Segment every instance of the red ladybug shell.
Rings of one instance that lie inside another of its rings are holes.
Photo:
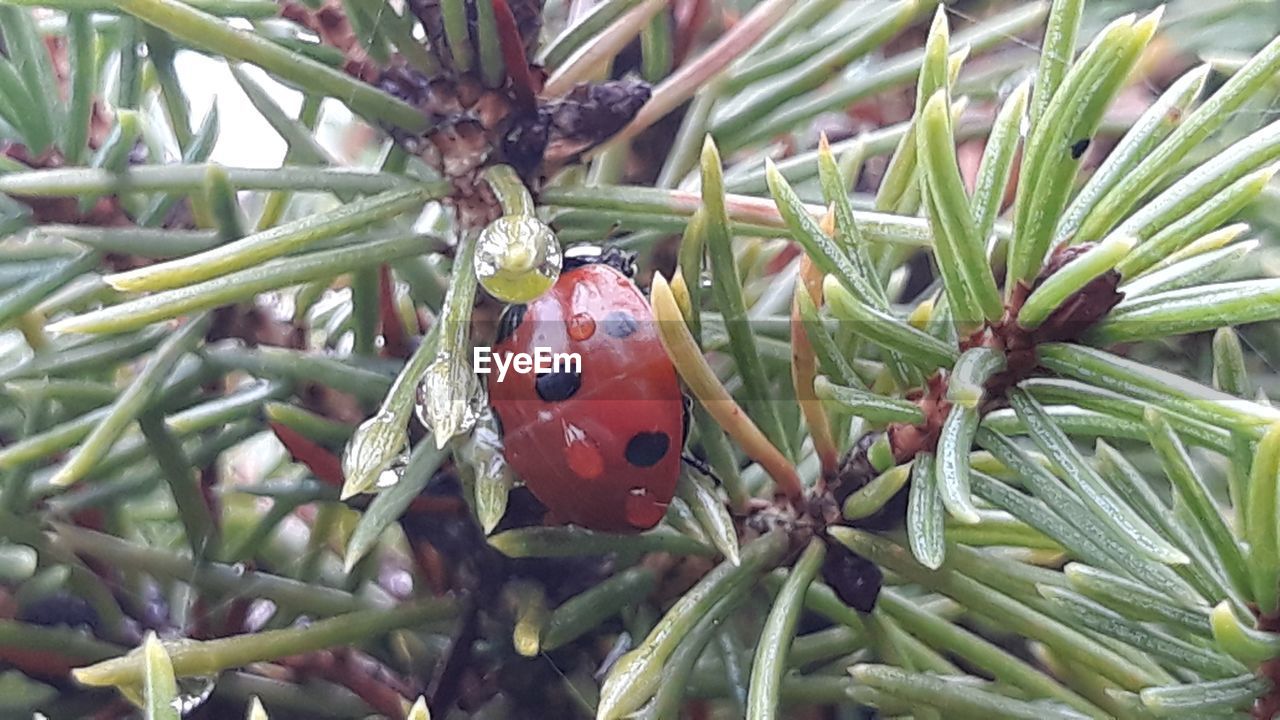
[[[635,532],[653,527],[661,520],[674,493],[680,468],[683,437],[683,399],[674,369],[658,337],[648,303],[635,284],[622,273],[604,264],[587,264],[564,272],[550,291],[528,305],[514,330],[493,348],[494,359],[514,353],[532,353],[539,347],[558,353],[577,353],[581,360],[581,373],[516,373],[513,365],[501,383],[493,362],[487,381],[490,401],[502,425],[506,459],[536,497],[549,508],[554,519],[608,532]]]

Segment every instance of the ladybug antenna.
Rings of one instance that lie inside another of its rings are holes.
[[[635,274],[635,254],[616,247],[607,247],[585,244],[580,244],[567,249],[564,254],[563,269],[568,270],[590,264],[604,264],[617,270],[631,279]]]

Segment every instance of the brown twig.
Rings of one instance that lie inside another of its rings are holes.
[[[696,59],[676,71],[655,88],[651,97],[627,126],[601,148],[607,148],[631,139],[682,104],[753,44],[779,20],[793,6],[793,0],[767,0],[758,5],[741,21]]]

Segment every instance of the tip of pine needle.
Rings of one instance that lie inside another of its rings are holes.
[[[74,317],[65,318],[46,325],[44,329],[46,333],[56,336],[78,332],[77,323],[75,322],[78,318]]]
[[[419,696],[407,714],[407,720],[431,720],[431,715],[424,696]]]
[[[361,493],[361,489],[349,481],[344,483],[340,491],[339,501],[344,501]]]
[[[102,277],[103,282],[113,289],[123,292],[128,292],[134,289],[140,275],[136,270],[122,272],[109,274]]]
[[[255,695],[251,701],[250,709],[246,720],[269,720],[269,717],[259,698]]]
[[[1161,4],[1137,20],[1135,24],[1147,25],[1153,29],[1159,25],[1162,20],[1166,10],[1166,4]]]
[[[75,473],[64,464],[49,480],[49,484],[55,487],[62,488],[72,485],[79,479],[78,473]]]
[[[968,508],[948,508],[948,513],[959,523],[966,525],[978,525],[981,521],[981,517],[975,510]]]

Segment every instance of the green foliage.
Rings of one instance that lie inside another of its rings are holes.
[[[697,699],[710,717],[807,717],[805,707],[923,718],[1267,718],[1280,713],[1280,417],[1274,407],[1280,290],[1274,269],[1280,39],[1251,30],[1267,3],[985,2],[822,0],[665,4],[656,0],[364,2],[227,0],[20,0],[0,7],[0,669],[0,712],[80,718],[120,694],[145,718],[176,718],[204,702],[213,717],[511,717],[680,718]],[[637,253],[661,340],[691,396],[687,448],[717,475],[683,469],[662,522],[634,535],[546,523],[503,453],[502,429],[471,366],[472,347],[492,342],[500,303],[478,278],[483,232],[500,215],[547,224],[543,248],[603,241]],[[218,152],[253,139],[225,134],[226,106],[193,118],[198,83],[179,69],[192,50],[219,61],[285,150],[279,168],[224,167]],[[599,85],[610,74],[643,76],[651,90]],[[302,95],[293,106],[251,66]],[[1176,51],[1200,52],[1207,62],[1191,68]]]

